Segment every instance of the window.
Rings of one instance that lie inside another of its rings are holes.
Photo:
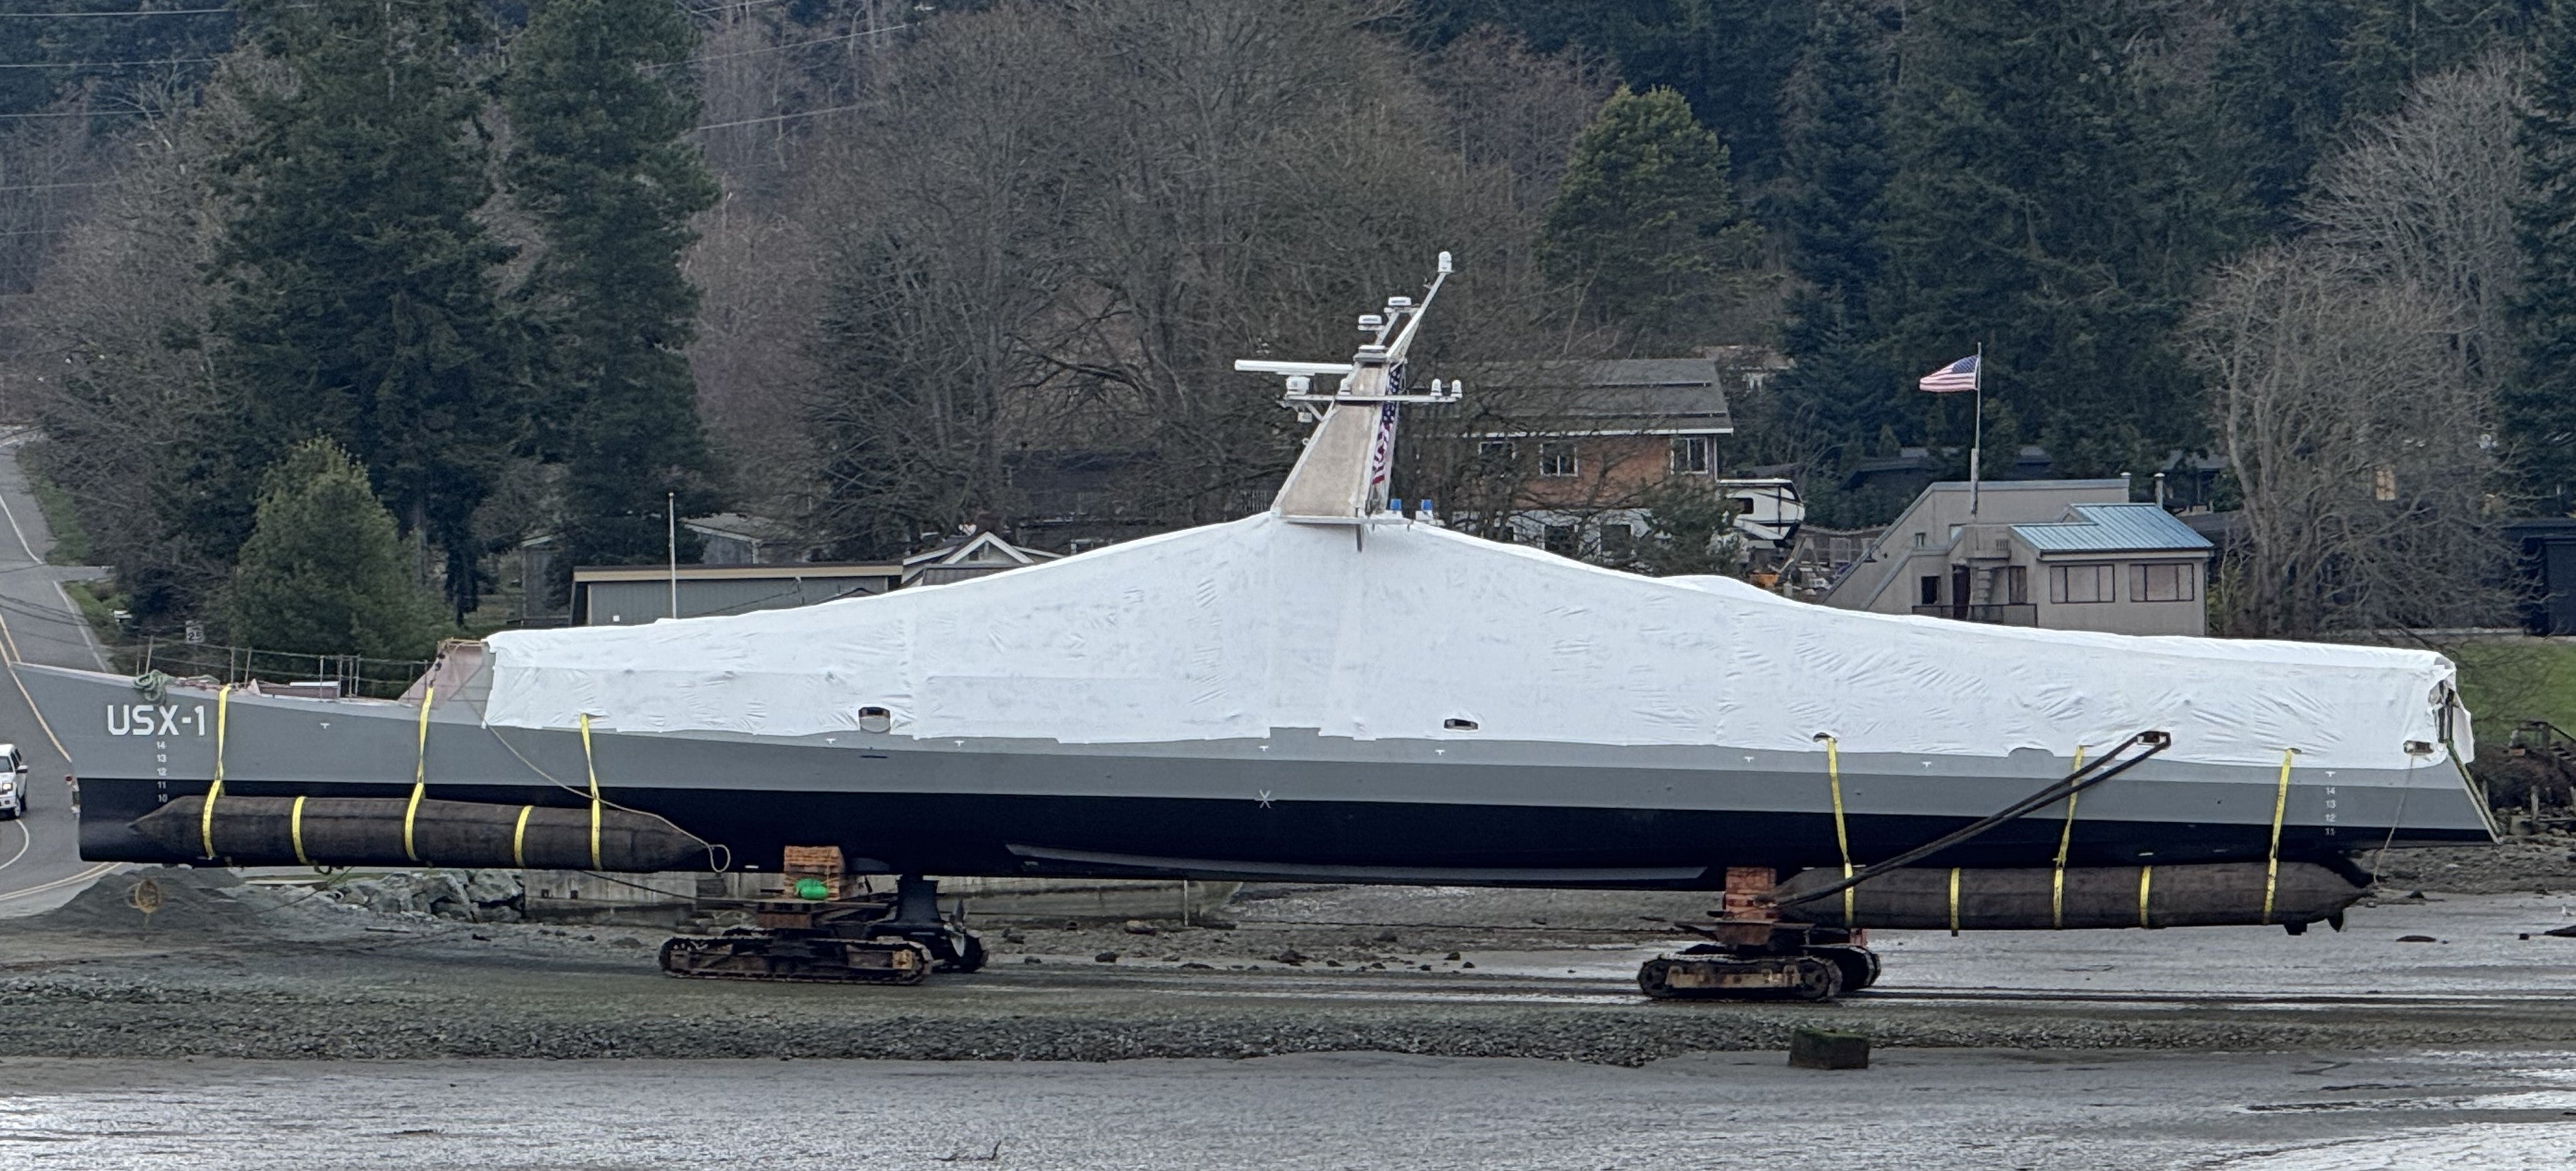
[[[2375,500],[2383,502],[2395,501],[2397,497],[2395,470],[2391,465],[2381,465],[2374,469],[2373,478],[2373,496]]]
[[[1599,544],[1602,557],[1614,562],[1625,562],[1635,555],[1635,531],[1631,525],[1623,522],[1607,522],[1601,526]]]
[[[1930,606],[1940,604],[1943,578],[1938,575],[1924,575],[1919,578],[1919,605]]]
[[[1478,443],[1478,458],[1489,467],[1508,467],[1516,462],[1517,458],[1516,444],[1508,440],[1485,440]]]
[[[1989,594],[1991,600],[2009,604],[2023,604],[2028,602],[2027,577],[2026,566],[2011,565],[1990,571]]]
[[[1546,477],[1572,477],[1578,475],[1574,444],[1570,442],[1546,442],[1539,445],[1539,475]]]
[[[2116,601],[2116,566],[2109,564],[2063,565],[2049,567],[2049,601],[2062,604],[2105,603]]]
[[[1571,558],[1577,554],[1576,526],[1569,524],[1549,524],[1543,527],[1542,545],[1547,551]]]
[[[1928,533],[1919,531],[1912,534],[1912,543],[1915,548],[1928,548]]]
[[[2196,600],[2197,565],[2186,563],[2138,563],[2131,567],[2130,598],[2137,602],[2184,602]]]
[[[1671,471],[1678,473],[1707,473],[1710,469],[1710,452],[1709,439],[1705,436],[1676,436],[1671,441]]]

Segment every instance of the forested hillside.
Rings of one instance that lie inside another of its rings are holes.
[[[2497,558],[2496,517],[2566,512],[2576,480],[2576,0],[1309,0],[1011,0],[938,6],[878,0],[0,0],[0,407],[48,436],[38,462],[69,494],[144,622],[221,616],[272,465],[319,437],[357,460],[452,618],[477,608],[498,554],[545,534],[578,563],[659,560],[665,507],[772,516],[843,558],[895,556],[964,522],[1010,525],[1076,505],[1138,534],[1257,508],[1294,455],[1301,428],[1233,359],[1346,353],[1349,315],[1419,283],[1442,248],[1461,264],[1426,344],[1429,365],[1779,347],[1795,364],[1763,394],[1741,397],[1726,463],[1793,467],[1822,521],[1881,520],[1896,502],[1844,494],[1846,468],[1914,446],[1965,470],[1969,398],[1918,394],[1914,377],[1984,346],[1989,461],[2042,446],[2056,475],[2149,474],[2185,457],[2222,460],[2224,502],[2250,504],[2239,629],[2294,630],[2455,617],[2429,578],[2364,591],[2311,581],[2288,566],[2394,561],[2474,574]],[[1414,444],[1409,495],[1494,499],[1474,461]]]

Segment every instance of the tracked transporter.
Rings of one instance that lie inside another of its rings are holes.
[[[1438,280],[1420,305],[1401,297],[1360,320],[1365,342],[1347,362],[1239,362],[1287,381],[1286,403],[1315,422],[1302,455],[1268,511],[960,583],[792,609],[619,627],[510,632],[451,648],[403,700],[312,700],[202,683],[16,667],[78,766],[84,857],[135,862],[562,867],[607,871],[755,868],[785,876],[756,929],[673,940],[663,958],[676,975],[906,982],[981,963],[981,947],[939,912],[928,874],[1714,890],[1725,904],[1701,946],[1645,965],[1649,994],[1829,997],[1875,978],[1866,928],[2083,928],[2334,922],[2361,891],[2349,854],[2390,843],[2492,841],[2485,804],[2458,763],[2473,753],[2450,662],[2435,653],[2362,647],[2061,632],[1823,609],[1717,577],[1646,578],[1453,531],[1386,505],[1399,410],[1459,399],[1458,385],[1412,380],[1405,362]],[[898,876],[893,896],[858,898],[840,880],[860,873]]]

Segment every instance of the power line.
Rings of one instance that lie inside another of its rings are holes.
[[[691,57],[680,62],[671,62],[659,67],[667,67],[777,52],[892,32],[911,27],[909,22],[888,26],[880,26],[848,33],[793,43]]]
[[[153,112],[141,109],[121,110],[71,111],[50,112],[0,113],[0,119],[76,118],[147,115]]]
[[[41,18],[130,17],[138,17],[227,13],[237,11],[229,7],[171,10],[136,10],[73,12],[0,12],[0,17]]]
[[[861,109],[861,104],[834,107],[705,125],[695,127],[695,131],[703,131],[782,121]]]
[[[71,188],[88,188],[108,185],[108,181],[90,181],[88,182],[69,182],[0,187],[0,193],[9,193]]]
[[[82,68],[144,66],[205,63],[215,62],[218,58],[185,58],[178,59],[60,62],[0,63],[0,69]]]
[[[739,8],[748,8],[758,4],[774,3],[780,0],[734,0],[734,2],[715,4],[703,7],[684,7],[684,11],[692,15],[707,15]]]

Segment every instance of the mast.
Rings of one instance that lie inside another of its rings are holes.
[[[1347,363],[1238,360],[1235,370],[1283,376],[1286,388],[1282,404],[1317,422],[1302,454],[1273,501],[1272,511],[1294,524],[1365,525],[1385,508],[1393,461],[1400,406],[1407,403],[1449,403],[1462,397],[1462,384],[1432,380],[1428,393],[1407,392],[1404,364],[1425,312],[1454,268],[1450,252],[1441,252],[1434,279],[1418,305],[1410,297],[1390,296],[1382,313],[1363,314],[1358,320],[1359,330],[1369,338]],[[1329,393],[1313,389],[1316,376],[1339,378]]]
[[[1970,498],[1970,513],[1973,518],[1978,512],[1980,478],[1981,480],[1982,410],[1983,343],[1979,342],[1973,380],[1975,392],[1973,427],[1969,474]]]

